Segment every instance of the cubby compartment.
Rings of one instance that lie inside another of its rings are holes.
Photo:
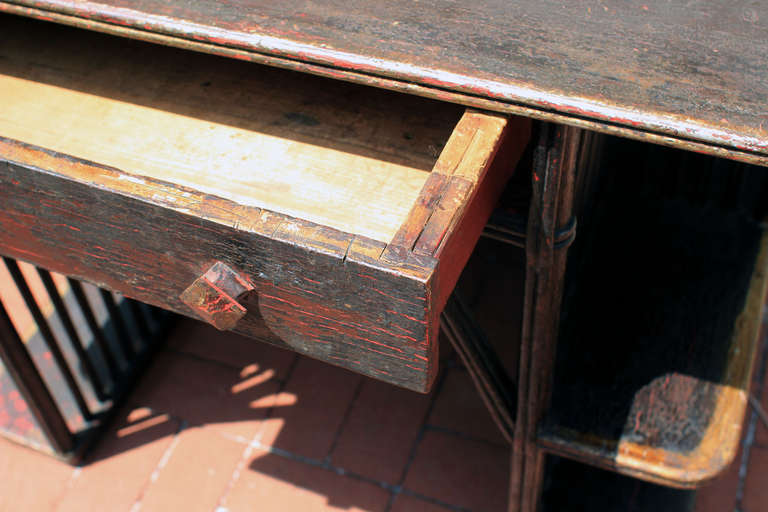
[[[600,164],[602,172],[587,225],[582,226],[569,256],[550,412],[540,433],[541,443],[552,452],[665,485],[692,488],[714,477],[730,463],[737,449],[765,299],[768,246],[764,224],[768,175],[764,169],[656,146],[608,138]]]

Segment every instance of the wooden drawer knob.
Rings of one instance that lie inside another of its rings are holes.
[[[221,262],[217,262],[208,269],[206,273],[194,281],[180,296],[181,301],[191,308],[204,320],[220,330],[229,330],[234,328],[238,322],[247,312],[246,308],[238,302],[241,297],[255,288],[248,279]]]

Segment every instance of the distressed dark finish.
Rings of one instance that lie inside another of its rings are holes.
[[[271,240],[253,228],[235,228],[148,202],[144,199],[107,191],[51,173],[41,172],[14,163],[0,162],[0,197],[5,198],[0,218],[0,249],[3,253],[120,291],[133,298],[187,315],[196,313],[178,298],[185,288],[220,258],[250,277],[259,293],[243,304],[250,313],[239,322],[235,330],[377,377],[426,391],[435,373],[435,333],[429,332],[427,284],[431,269],[426,268],[420,273],[377,272],[376,261],[356,252],[345,252],[352,238],[349,234],[337,250],[315,251],[281,239]],[[210,198],[192,196],[202,209],[236,211],[236,205]],[[165,186],[162,191],[182,199],[183,189]],[[260,211],[254,211],[252,217],[258,219]]]
[[[570,257],[564,321],[559,341],[551,408],[541,426],[539,443],[545,450],[664,485],[687,488],[703,485],[727,467],[736,453],[745,410],[766,287],[768,240],[758,221],[765,216],[768,177],[763,170],[657,148],[651,150],[630,142],[611,140],[609,155],[601,162],[605,169],[598,201],[591,206],[595,216]]]
[[[169,4],[156,0],[28,1],[0,2],[0,10],[145,40],[382,87],[503,112],[557,121],[576,128],[544,125],[537,150],[527,234],[515,243],[524,244],[528,255],[525,316],[519,366],[519,397],[514,425],[508,399],[494,409],[507,432],[514,428],[510,510],[532,511],[538,504],[546,453],[556,453],[667,485],[694,486],[722,469],[732,455],[745,400],[757,316],[765,294],[765,246],[758,257],[744,309],[738,316],[720,315],[738,326],[730,346],[702,343],[715,366],[726,359],[724,374],[707,379],[673,372],[653,378],[637,391],[615,438],[603,431],[616,426],[599,413],[587,415],[594,424],[581,429],[567,423],[585,413],[561,407],[563,388],[574,394],[579,386],[552,386],[566,250],[575,236],[574,212],[590,217],[588,197],[594,192],[587,168],[596,146],[582,127],[768,166],[768,44],[763,36],[768,26],[768,9],[754,2],[728,3],[712,0],[681,5],[668,2],[481,2],[469,5],[456,2],[323,3],[272,3],[248,0],[237,5],[201,0]],[[0,218],[0,247],[26,259],[49,261],[54,248],[67,247],[78,259],[78,274],[187,315],[205,298],[224,299],[239,312],[221,323],[209,309],[202,314],[212,323],[297,350],[412,389],[427,390],[435,371],[437,319],[511,169],[492,169],[518,159],[521,147],[498,142],[477,166],[464,156],[475,140],[486,140],[469,120],[453,133],[462,143],[447,146],[402,228],[388,244],[285,216],[262,217],[262,211],[148,179],[142,187],[97,190],[82,174],[58,174],[58,166],[83,166],[116,180],[120,172],[40,153],[23,162],[7,158],[7,171],[0,170],[0,191],[21,195]],[[252,281],[254,293],[218,292],[198,277],[218,261]],[[96,200],[103,202],[96,214],[83,215],[78,206]],[[488,380],[484,396],[491,401],[504,398]],[[7,155],[36,152],[6,141]],[[565,402],[578,409],[591,402],[567,395]],[[463,174],[462,165],[488,172],[478,178]],[[38,211],[24,210],[38,195],[45,199]],[[66,221],[58,230],[47,226],[63,215]],[[165,202],[152,194],[158,190],[174,198]],[[128,233],[133,247],[121,243],[120,233]],[[517,122],[514,133],[528,133],[524,123]],[[540,430],[554,392],[554,407]],[[71,237],[66,228],[88,232]],[[475,370],[481,378],[493,372]],[[27,236],[12,240],[13,231]]]
[[[6,27],[9,41],[0,70],[6,104],[12,113],[0,119],[0,169],[0,252],[118,290],[134,298],[203,319],[220,328],[236,330],[411,389],[427,392],[435,375],[439,313],[529,138],[530,120],[468,110],[462,116],[455,106],[170,49],[0,14],[0,27]],[[402,207],[395,201],[380,202],[377,193],[355,197],[360,185],[370,180],[408,198],[390,230],[361,228],[356,220],[385,216]],[[113,130],[103,137],[92,122],[78,122],[85,108],[93,118],[103,115]],[[205,148],[179,172],[173,160],[201,147]],[[221,184],[229,176],[247,190],[241,196]],[[253,161],[230,156],[243,145],[253,153]],[[38,138],[38,125],[50,118],[49,137]],[[247,285],[230,287],[220,277],[231,274]],[[274,169],[289,171],[287,182],[273,181]],[[37,94],[56,94],[56,101],[38,105]],[[187,127],[194,133],[176,140],[170,132]],[[198,132],[198,121],[213,119],[219,122]],[[142,138],[146,130],[154,130],[150,145]],[[311,202],[317,194],[336,203]],[[244,195],[270,192],[254,201]],[[155,124],[145,120],[152,115],[163,115]],[[154,74],[145,63],[163,66]],[[51,112],[48,119],[27,112]],[[213,87],[221,87],[221,94],[208,94]],[[178,153],[162,153],[179,144]],[[75,143],[57,147],[62,140]]]
[[[557,333],[568,246],[555,246],[556,234],[571,223],[573,213],[573,197],[575,176],[582,146],[583,130],[546,124],[539,127],[533,158],[532,175],[533,189],[528,218],[528,230],[526,236],[526,274],[519,370],[519,397],[512,454],[509,510],[529,512],[537,508],[543,476],[545,453],[537,446],[537,431],[539,423],[547,408],[551,381],[552,360],[557,342]]]
[[[447,286],[458,278],[440,270],[439,261],[434,255],[411,253],[408,247],[403,262],[390,264],[381,259],[385,244],[307,222],[245,206],[151,179],[126,180],[123,173],[0,138],[0,195],[4,202],[0,218],[0,249],[3,253],[94,282],[137,299],[185,314],[197,313],[179,298],[183,291],[217,261],[224,261],[252,282],[256,292],[242,299],[247,312],[234,330],[418,391],[428,391],[436,372],[439,296],[433,289],[437,281]],[[470,205],[478,198],[493,201],[493,196],[476,191],[451,207],[455,214],[444,220],[452,227],[441,238],[450,238],[466,221],[476,241],[484,220],[473,219]],[[528,122],[520,120],[511,123],[509,144],[523,147],[527,136]],[[514,169],[512,160],[488,181],[492,184]],[[479,190],[484,190],[482,177],[491,165],[476,170]],[[467,118],[473,122],[483,116],[470,113]],[[500,130],[496,134],[496,144],[505,138]]]
[[[668,486],[694,489],[722,472],[734,458],[744,417],[761,313],[767,291],[768,237],[763,233],[768,179],[763,169],[688,153],[541,125],[532,173],[533,191],[525,240],[528,267],[519,373],[519,400],[513,444],[509,510],[531,512],[538,509],[548,453]],[[570,285],[564,287],[565,245],[556,241],[574,227],[572,215],[578,216],[578,236],[567,262]]]
[[[553,413],[542,431],[540,442],[548,451],[657,483],[683,488],[697,487],[719,475],[733,460],[737,452],[739,437],[747,402],[750,370],[757,348],[757,330],[765,294],[766,243],[764,238],[762,252],[755,260],[751,288],[739,290],[748,292],[743,308],[735,319],[731,311],[712,313],[712,317],[732,321],[733,338],[710,339],[712,326],[701,320],[702,333],[677,349],[668,343],[644,344],[644,352],[635,351],[632,361],[623,353],[613,353],[612,359],[621,360],[615,383],[590,382],[590,391],[577,384],[567,392],[569,384],[563,381]],[[578,395],[582,413],[578,417],[562,403],[573,400]],[[610,390],[613,396],[601,396],[601,389]],[[731,309],[732,303],[723,300],[723,309]],[[578,361],[587,372],[592,367]],[[668,370],[660,369],[660,361]],[[662,358],[660,352],[669,354]]]
[[[207,0],[188,0],[170,4],[156,0],[21,0],[0,3],[0,10],[213,52],[261,61],[437,97],[470,104],[477,99],[492,101],[483,108],[510,109],[538,118],[554,114],[560,122],[731,156],[759,163],[768,164],[768,115],[764,100],[768,95],[768,7],[759,2],[710,0],[682,4],[663,0],[620,2],[508,2],[500,0],[477,2],[348,2],[333,0],[313,3],[250,0],[234,4]]]

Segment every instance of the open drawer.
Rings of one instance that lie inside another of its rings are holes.
[[[428,391],[436,373],[438,316],[529,136],[529,121],[461,109],[457,106],[306,75],[2,15],[0,33],[0,252],[110,288],[142,301],[201,319],[410,389]]]

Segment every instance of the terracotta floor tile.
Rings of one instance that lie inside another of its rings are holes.
[[[742,510],[745,512],[768,512],[768,448],[755,446],[753,445],[750,450],[750,454],[749,459],[742,503]]]
[[[263,444],[277,447],[284,450],[310,458],[321,459],[329,455],[334,440],[344,418],[345,413],[350,406],[357,387],[362,377],[349,371],[308,358],[302,357],[297,364],[284,390],[277,399],[277,405],[272,416],[266,423],[261,440]]]
[[[5,512],[51,510],[65,490],[74,470],[71,466],[34,451],[30,449],[0,438],[0,511]]]
[[[449,512],[451,509],[425,501],[421,499],[403,494],[399,494],[394,501],[390,512]]]
[[[477,325],[482,331],[509,375],[513,377],[517,374],[518,366],[526,271],[525,258],[525,251],[494,240],[481,239],[463,271],[457,287],[457,293],[471,312]]]
[[[224,509],[230,512],[252,511],[271,512],[299,511],[303,512],[343,510],[349,512],[360,511],[373,512],[384,511],[390,494],[384,489],[369,483],[337,474],[333,472],[265,452],[259,452],[240,476],[224,504]]]
[[[458,356],[450,342],[446,338],[441,332],[438,339],[439,345],[439,363],[441,368],[450,361],[454,361],[458,359]]]
[[[148,486],[141,502],[141,510],[146,512],[180,510],[187,512],[202,511],[208,512],[215,509],[229,482],[247,446],[225,438],[218,433],[203,429],[191,428],[181,432],[168,460],[160,469],[155,480]]]
[[[490,512],[506,510],[508,489],[509,457],[509,450],[494,446],[488,443],[470,440],[438,432],[427,432],[417,450],[416,456],[407,474],[404,487],[419,494],[438,499],[443,502],[470,509]]]
[[[141,381],[130,401],[136,405],[148,407],[157,412],[168,413],[186,421],[189,427],[199,426],[216,430],[232,436],[237,436],[250,440],[256,435],[279,386],[271,369],[250,374],[216,363],[197,359],[184,354],[162,352],[155,357],[151,367]]]
[[[696,494],[696,500],[694,512],[733,512],[736,506],[736,497],[739,485],[739,472],[742,455],[741,443],[740,447],[734,460],[727,470],[716,479],[710,483],[698,490]]]
[[[145,410],[134,410],[122,415],[120,422],[105,433],[92,452],[85,460],[79,475],[71,481],[71,485],[56,509],[57,512],[79,512],[128,511],[141,496],[149,482],[152,473],[171,444],[174,436],[178,429],[178,423],[166,416],[152,416],[150,412]]]
[[[403,474],[408,457],[432,398],[430,395],[424,395],[392,386],[388,384],[372,380],[366,380],[354,404],[332,456],[332,461],[334,465],[367,477],[394,484],[398,482]]]
[[[293,352],[229,332],[222,332],[204,323],[190,319],[183,319],[172,331],[167,342],[169,348],[197,356],[201,358],[220,362],[238,369],[249,367],[254,371],[261,372],[271,370],[277,378],[284,379],[290,366],[297,355]]]
[[[755,443],[768,448],[768,427],[759,417],[755,435]],[[763,385],[762,392],[758,395],[760,404],[764,413],[768,416],[768,380],[767,378]],[[751,405],[748,409],[748,415],[753,411]]]
[[[449,370],[446,377],[433,409],[427,421],[428,424],[460,432],[472,437],[485,440],[502,445],[507,444],[493,421],[476,389],[468,371],[459,368]]]

